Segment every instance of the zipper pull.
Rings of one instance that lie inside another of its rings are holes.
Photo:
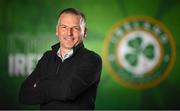
[[[36,88],[39,81],[39,80],[33,84],[33,87]]]
[[[33,86],[35,89],[37,86],[37,84],[35,82]]]

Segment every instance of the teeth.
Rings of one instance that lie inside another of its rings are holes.
[[[74,39],[70,38],[66,38],[66,40],[70,40],[70,41]]]
[[[71,40],[72,42],[73,38],[63,38],[66,40]]]

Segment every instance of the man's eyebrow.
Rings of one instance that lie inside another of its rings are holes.
[[[58,25],[60,26],[64,26],[69,27],[69,26],[62,24]],[[71,27],[81,27],[77,25],[73,26]]]
[[[67,25],[61,24],[58,25],[61,26],[65,26]]]

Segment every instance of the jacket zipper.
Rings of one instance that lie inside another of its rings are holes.
[[[56,74],[58,74],[60,68],[60,66],[62,67],[62,65],[64,61],[62,61],[61,63],[59,63],[56,71]],[[61,65],[60,65],[61,64]]]
[[[56,75],[57,74],[59,70],[60,65],[59,63],[56,71]]]

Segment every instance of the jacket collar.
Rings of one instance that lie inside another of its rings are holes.
[[[82,42],[77,45],[78,46],[73,47],[73,55],[76,54],[78,50],[84,48],[84,46],[83,42]],[[57,43],[51,47],[53,52],[57,53],[57,52],[60,47],[60,43]]]

